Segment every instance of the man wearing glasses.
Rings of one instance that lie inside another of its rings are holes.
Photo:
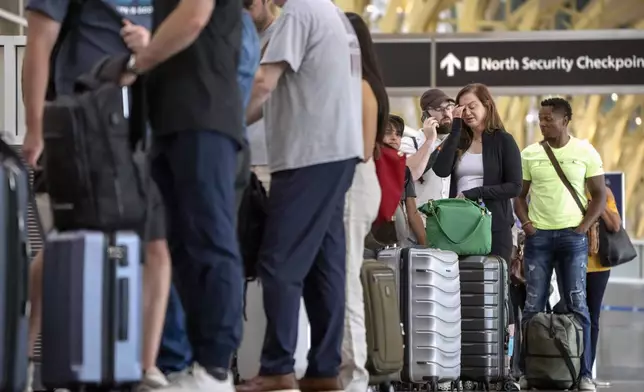
[[[414,136],[403,136],[400,151],[408,155],[407,164],[411,171],[415,184],[418,206],[424,205],[427,201],[448,198],[450,187],[450,177],[440,178],[430,169],[436,157],[440,150],[440,146],[449,134],[451,129],[453,117],[452,113],[455,106],[455,101],[445,94],[441,89],[430,89],[421,96],[420,105],[422,112],[423,129]]]

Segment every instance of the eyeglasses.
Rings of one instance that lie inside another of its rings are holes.
[[[443,113],[446,113],[453,110],[455,107],[455,105],[451,103],[450,104],[443,106],[435,108],[427,108],[430,110]]]

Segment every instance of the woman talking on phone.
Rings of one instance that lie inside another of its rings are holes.
[[[464,198],[484,204],[492,214],[492,239],[491,254],[501,256],[508,264],[511,259],[513,247],[512,229],[514,218],[511,199],[520,195],[522,184],[521,157],[519,149],[512,135],[505,130],[494,101],[487,86],[476,83],[465,86],[456,96],[457,107],[453,111],[452,130],[434,164],[434,172],[441,177],[451,176],[450,197]],[[510,326],[514,324],[514,315],[510,312]],[[510,301],[515,302],[514,296],[510,291]],[[510,335],[513,336],[513,328],[510,328]]]

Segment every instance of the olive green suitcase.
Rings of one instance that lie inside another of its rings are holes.
[[[380,383],[386,380],[397,380],[404,363],[404,351],[398,299],[398,291],[394,271],[383,263],[373,260],[368,260],[363,263],[361,271],[361,279],[364,293],[366,333],[368,354],[366,367],[370,374],[372,383]]]

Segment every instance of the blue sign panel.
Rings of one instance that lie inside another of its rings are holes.
[[[625,220],[626,215],[625,202],[625,176],[623,172],[610,172],[605,174],[606,185],[612,192],[615,198],[618,211],[622,220],[624,227],[626,227]]]

